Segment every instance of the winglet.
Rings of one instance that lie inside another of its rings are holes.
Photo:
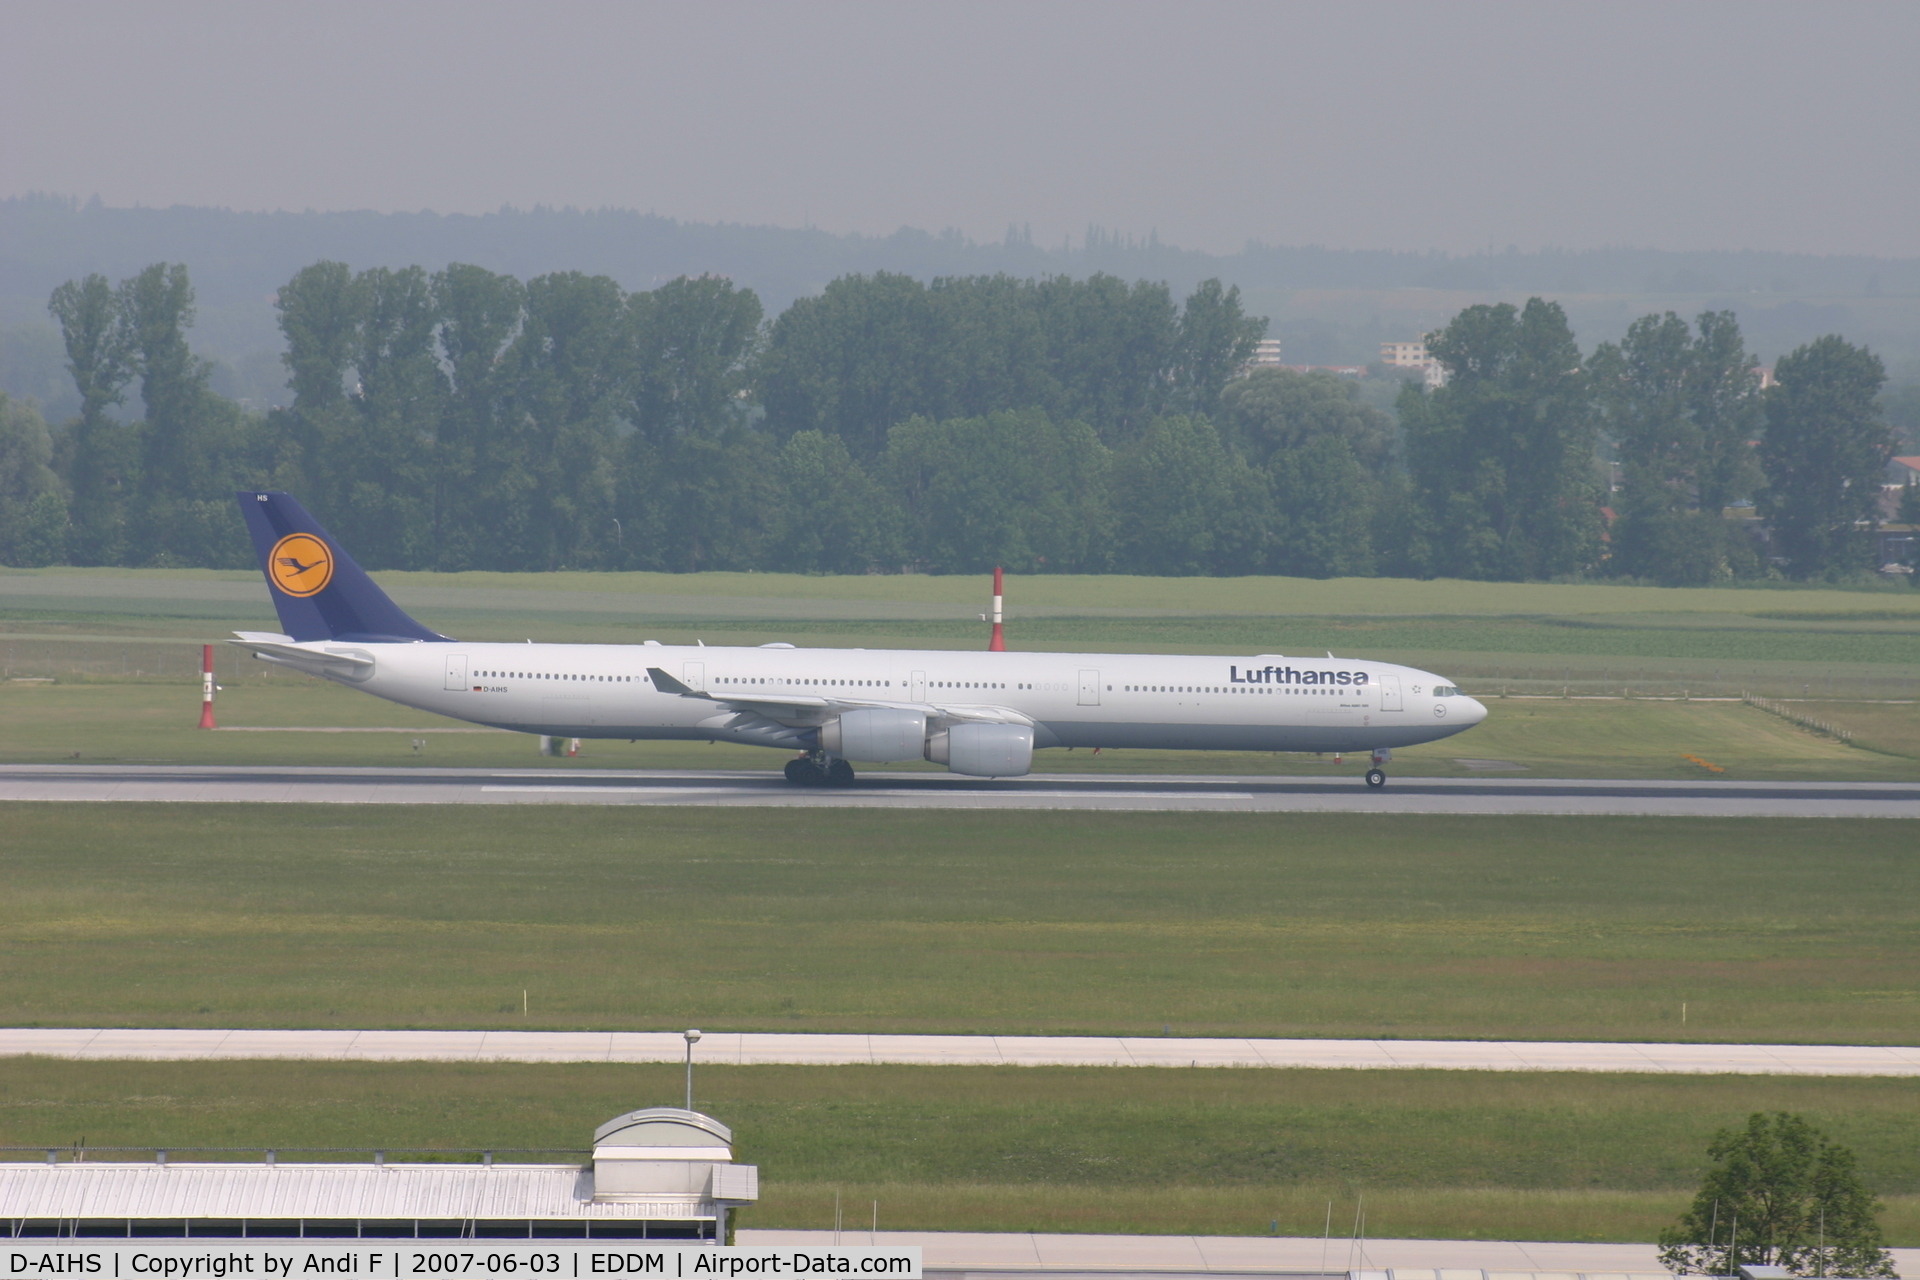
[[[685,696],[706,697],[700,693],[656,667],[649,667],[647,670],[654,687],[661,692]]]

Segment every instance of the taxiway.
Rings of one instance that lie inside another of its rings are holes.
[[[1068,1036],[1022,1036],[707,1032],[694,1050],[694,1064],[1177,1067],[1586,1071],[1629,1073],[1842,1076],[1920,1076],[1920,1047],[1679,1043],[1460,1041]],[[311,1060],[678,1063],[688,1048],[679,1031],[593,1032],[376,1030],[63,1028],[0,1028],[0,1056],[35,1055],[74,1059],[199,1060],[296,1059]]]

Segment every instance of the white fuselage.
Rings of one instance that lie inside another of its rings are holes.
[[[377,644],[318,642],[298,646],[313,662],[282,648],[270,658],[407,706],[474,723],[537,734],[586,738],[714,740],[806,750],[818,725],[850,706],[925,710],[930,720],[1004,717],[1033,725],[1033,746],[1272,751],[1350,752],[1415,745],[1454,735],[1484,720],[1486,708],[1430,672],[1375,661],[1266,655],[1252,657],[627,645],[447,643]],[[656,689],[648,670],[657,669],[702,697]],[[327,662],[329,654],[353,658],[358,667]]]

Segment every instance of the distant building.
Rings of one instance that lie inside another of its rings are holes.
[[[1764,390],[1776,385],[1776,380],[1773,366],[1757,366],[1751,371],[1758,376],[1758,389]]]
[[[1391,367],[1418,370],[1422,373],[1424,384],[1429,388],[1445,385],[1446,375],[1444,367],[1428,353],[1426,344],[1423,340],[1414,342],[1390,342],[1380,344],[1381,361]]]
[[[1246,373],[1257,369],[1282,366],[1282,345],[1281,340],[1273,338],[1259,340],[1252,358],[1247,362]]]
[[[268,1150],[258,1160],[207,1162],[171,1159],[169,1151],[154,1151],[151,1161],[100,1159],[101,1152],[51,1148],[43,1162],[0,1163],[0,1215],[13,1238],[49,1237],[335,1239],[641,1239],[716,1244],[727,1241],[729,1213],[758,1200],[757,1167],[733,1163],[731,1130],[707,1115],[673,1108],[653,1108],[620,1115],[597,1128],[589,1161],[563,1164],[496,1163],[491,1152],[453,1163],[444,1149],[419,1162],[392,1162],[379,1152],[371,1163],[289,1161]]]

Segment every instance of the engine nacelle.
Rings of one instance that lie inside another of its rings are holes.
[[[863,709],[846,712],[820,726],[819,743],[825,751],[849,760],[865,762],[888,762],[917,759],[922,755],[926,736],[925,715],[919,712],[885,709]]]
[[[926,739],[925,758],[932,762],[947,765],[952,772],[983,777],[1002,777],[1021,776],[1030,773],[1034,739],[1033,728],[1022,725],[963,723],[933,734]]]

